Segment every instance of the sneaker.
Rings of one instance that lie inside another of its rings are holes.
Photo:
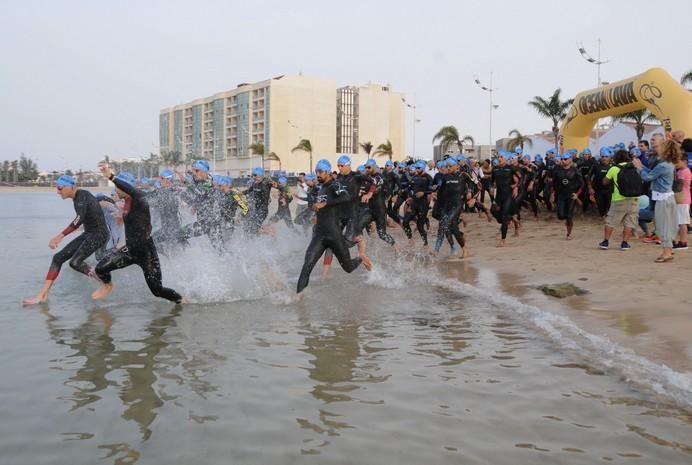
[[[685,243],[681,242],[676,242],[678,243],[674,243],[672,248],[675,250],[687,250],[688,248],[688,246],[686,242]]]
[[[609,242],[608,240],[604,240],[598,245],[601,250],[608,250],[609,246]]]
[[[656,235],[654,234],[645,238],[644,238],[643,242],[648,243],[655,243],[658,241],[660,241],[659,237]]]
[[[631,249],[631,246],[626,241],[622,241],[621,243],[620,250],[626,251],[627,250]]]

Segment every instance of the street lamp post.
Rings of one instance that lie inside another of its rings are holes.
[[[610,60],[601,60],[601,41],[598,37],[597,44],[598,42],[597,51],[597,58],[593,58],[585,49],[582,42],[577,43],[578,50],[584,59],[588,62],[597,65],[597,88],[604,84],[601,80],[601,76],[600,69],[602,64],[610,63]]]
[[[492,153],[492,114],[494,109],[498,108],[498,105],[493,105],[493,93],[499,89],[492,87],[492,78],[493,76],[491,71],[490,76],[490,84],[487,86],[483,85],[477,76],[478,75],[474,75],[474,82],[484,91],[488,92],[489,96],[489,145]]]
[[[412,151],[413,149],[412,157],[415,158],[416,148],[416,123],[420,121],[416,119],[416,112],[417,106],[414,104],[408,104],[407,102],[407,107],[412,109],[413,117],[412,138]]]

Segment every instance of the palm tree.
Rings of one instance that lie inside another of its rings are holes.
[[[309,153],[309,172],[312,172],[313,168],[312,152],[312,148],[311,143],[309,139],[301,139],[297,146],[294,147],[290,152],[300,151],[304,151]]]
[[[657,123],[658,121],[655,115],[645,109],[643,109],[618,115],[613,117],[613,123],[620,122],[630,122],[634,123],[638,141],[642,140],[645,130],[645,124],[648,122]]]
[[[173,167],[175,169],[179,165],[180,165],[182,160],[182,156],[180,151],[174,151],[164,151],[162,154],[162,160],[165,165]]]
[[[522,134],[516,129],[512,129],[509,133],[510,139],[507,144],[507,150],[512,151],[518,146],[523,150],[525,144],[531,147],[532,145],[532,141],[529,137]]]
[[[366,142],[360,143],[359,146],[365,151],[368,156],[369,159],[370,157],[370,155],[373,149],[373,145],[371,142],[367,141]]]
[[[471,150],[474,151],[475,143],[475,141],[473,137],[469,135],[466,135],[460,139],[462,140],[460,141],[462,145],[468,142],[471,146]],[[459,148],[461,153],[463,151],[461,145]]]
[[[249,149],[252,155],[260,155],[261,157],[261,165],[264,170],[264,158],[265,148],[264,144],[260,143],[254,143],[249,146]]]
[[[386,142],[379,145],[377,147],[374,153],[375,156],[387,156],[390,161],[392,160],[393,152],[391,141],[388,139],[386,139]]]
[[[472,146],[475,144],[473,137],[467,135],[460,137],[458,129],[454,126],[443,126],[433,137],[433,143],[439,143],[441,153],[446,153],[451,145],[456,145],[459,151],[461,151],[464,142],[470,142]]]
[[[682,76],[680,81],[681,85],[685,86],[686,85],[692,83],[692,70],[691,70],[687,72]]]
[[[563,102],[560,98],[561,90],[559,87],[547,100],[539,96],[535,96],[534,99],[528,102],[529,106],[533,107],[538,113],[538,114],[551,120],[553,124],[552,128],[552,132],[554,136],[556,149],[557,150],[559,130],[558,124],[567,116],[567,112],[569,108],[573,103],[575,99],[569,99]]]
[[[281,173],[282,169],[282,162],[280,158],[275,152],[271,152],[267,155],[267,159],[270,161],[278,161],[279,165],[279,170]]]

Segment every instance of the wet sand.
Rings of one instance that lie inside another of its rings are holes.
[[[610,240],[611,248],[606,251],[598,250],[597,245],[603,238],[603,226],[597,218],[576,216],[572,240],[566,241],[563,222],[544,216],[525,218],[519,237],[513,237],[510,230],[506,247],[498,249],[499,225],[472,214],[467,216],[466,238],[471,256],[462,262],[447,261],[449,273],[471,284],[489,284],[482,278],[484,270],[492,271],[497,282],[492,284],[502,291],[541,308],[560,307],[573,319],[592,333],[606,336],[615,342],[655,362],[664,363],[677,371],[692,371],[692,343],[689,336],[692,332],[692,295],[689,284],[692,268],[692,251],[678,251],[674,260],[668,263],[653,263],[660,252],[660,247],[637,240],[631,240],[632,250],[620,251],[621,231],[616,230]],[[588,295],[559,299],[545,296],[535,286],[565,282],[572,283],[588,291]],[[444,245],[441,256],[448,252]]]

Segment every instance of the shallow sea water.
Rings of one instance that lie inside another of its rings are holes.
[[[96,285],[65,267],[48,304],[24,309],[19,299],[38,291],[51,257],[47,241],[71,220],[72,206],[53,194],[0,194],[0,242],[3,246],[0,297],[0,464],[303,464],[586,464],[601,463],[692,464],[692,418],[686,374],[673,373],[587,334],[561,315],[519,303],[515,299],[445,277],[427,260],[411,254],[396,260],[375,245],[375,273],[368,275],[360,269],[349,276],[336,269],[330,282],[322,282],[317,269],[302,302],[292,298],[306,240],[290,236],[237,245],[242,252],[223,259],[203,244],[196,244],[179,256],[162,259],[165,283],[189,296],[195,303],[179,307],[151,297],[137,268],[114,273],[116,291],[106,301],[94,303],[88,297]]]

